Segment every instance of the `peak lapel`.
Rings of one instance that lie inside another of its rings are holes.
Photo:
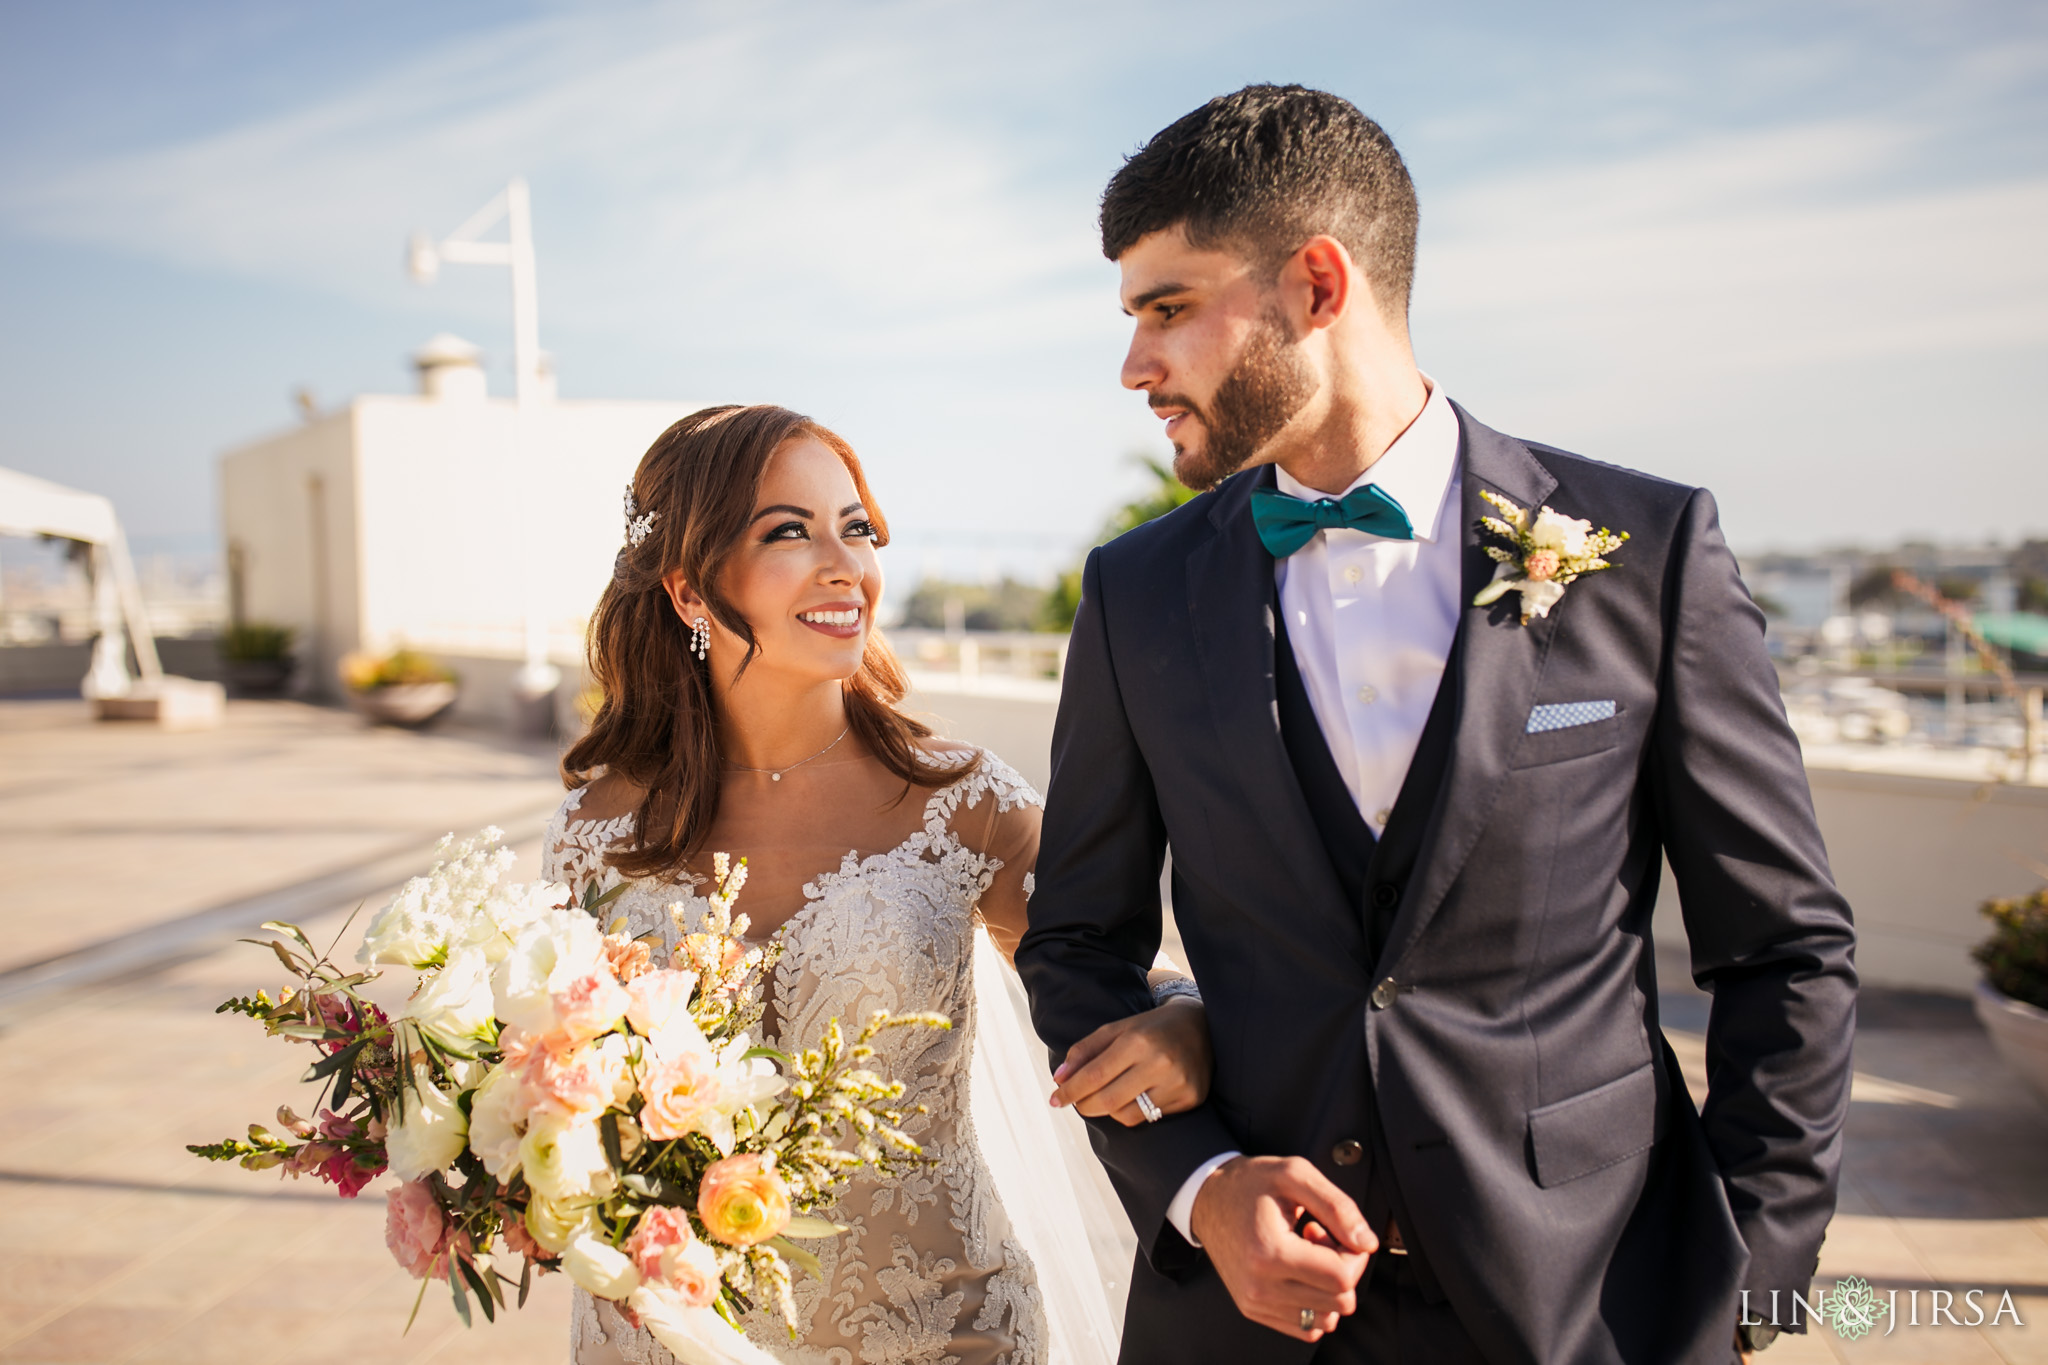
[[[1453,403],[1460,422],[1463,505],[1461,615],[1457,631],[1457,720],[1446,769],[1422,843],[1416,874],[1389,937],[1383,973],[1399,979],[1400,964],[1429,923],[1484,831],[1538,690],[1559,610],[1522,626],[1516,593],[1484,609],[1470,602],[1493,576],[1494,562],[1486,555],[1477,528],[1480,516],[1493,511],[1478,495],[1488,489],[1534,511],[1555,489],[1556,481],[1523,445],[1480,424]]]
[[[1259,822],[1277,853],[1275,872],[1297,878],[1314,901],[1344,908],[1344,898],[1284,746],[1278,720],[1274,614],[1278,607],[1272,557],[1258,539],[1248,506],[1252,488],[1273,484],[1270,466],[1235,477],[1217,492],[1209,518],[1216,533],[1191,551],[1187,561],[1188,605],[1215,741],[1236,779],[1244,817]]]

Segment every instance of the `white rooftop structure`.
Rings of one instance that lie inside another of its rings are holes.
[[[568,667],[580,660],[584,625],[608,579],[622,536],[622,493],[642,454],[660,433],[699,403],[554,400],[545,381],[538,403],[489,397],[476,346],[443,333],[414,355],[421,390],[413,395],[364,396],[298,427],[229,451],[221,460],[222,525],[226,541],[231,612],[236,620],[282,624],[296,630],[302,676],[315,694],[335,694],[337,663],[346,652],[411,646],[462,661],[522,660],[529,580],[534,585],[551,661]]]

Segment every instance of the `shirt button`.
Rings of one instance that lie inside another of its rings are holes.
[[[1338,1142],[1333,1146],[1331,1157],[1333,1163],[1339,1166],[1355,1166],[1361,1161],[1364,1153],[1363,1146],[1359,1140],[1347,1138]]]
[[[1356,695],[1358,702],[1368,705],[1375,703],[1378,694],[1375,688],[1370,685],[1362,685],[1357,690]]]
[[[1344,568],[1343,575],[1346,582],[1355,585],[1361,582],[1363,577],[1363,570],[1355,564]]]
[[[1391,813],[1389,809],[1383,807],[1374,814],[1374,823],[1383,827],[1389,822]]]

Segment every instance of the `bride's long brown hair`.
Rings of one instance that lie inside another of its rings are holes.
[[[564,754],[561,767],[566,786],[584,786],[600,766],[642,788],[635,845],[612,854],[609,861],[628,877],[674,876],[700,848],[718,813],[724,760],[709,667],[690,652],[690,632],[664,589],[663,576],[679,569],[716,621],[748,643],[742,673],[759,651],[753,630],[721,592],[720,571],[750,523],[770,456],[791,438],[814,436],[843,460],[882,546],[888,543],[887,523],[872,497],[856,454],[841,437],[802,415],[780,407],[724,405],[700,410],[675,423],[652,444],[637,468],[631,487],[637,514],[654,518],[640,543],[623,546],[590,626],[587,664],[603,697],[589,731]],[[908,689],[902,669],[879,631],[871,628],[860,669],[842,684],[850,731],[886,769],[910,786],[933,787],[958,777],[961,767],[935,767],[920,758],[920,742],[933,731],[896,708]]]

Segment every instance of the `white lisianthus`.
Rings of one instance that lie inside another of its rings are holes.
[[[467,1145],[467,1124],[455,1096],[441,1090],[425,1070],[416,1071],[414,1083],[401,1091],[398,1120],[390,1125],[385,1141],[387,1160],[392,1174],[404,1182],[446,1169],[455,1162]]]
[[[1567,517],[1546,506],[1537,513],[1528,531],[1528,542],[1533,549],[1554,551],[1563,559],[1575,559],[1585,554],[1592,529],[1590,521]]]
[[[423,981],[402,1015],[415,1021],[423,1033],[451,1051],[460,1052],[495,1040],[497,1033],[489,964],[481,951],[470,947],[456,950],[440,970]]]
[[[509,1183],[520,1168],[520,1147],[527,1116],[526,1087],[518,1076],[501,1064],[489,1072],[473,1096],[468,1138],[470,1147],[491,1175],[502,1184]]]
[[[552,910],[520,930],[508,955],[498,965],[493,978],[496,1012],[500,1019],[536,1035],[552,1032],[558,1021],[553,992],[566,989],[574,981],[601,969],[606,971],[602,935],[590,917],[580,911]]]
[[[711,1307],[691,1307],[676,1293],[663,1287],[644,1283],[630,1297],[627,1303],[646,1329],[683,1365],[776,1365],[776,1359],[731,1326]]]
[[[537,1243],[551,1252],[560,1255],[577,1237],[597,1228],[599,1216],[596,1204],[589,1200],[558,1201],[536,1193],[530,1197],[524,1220],[528,1233]]]
[[[631,1257],[591,1233],[584,1233],[571,1240],[562,1254],[562,1268],[574,1283],[594,1296],[617,1301],[627,1299],[641,1284],[641,1276]]]
[[[552,1200],[608,1196],[616,1186],[616,1177],[606,1153],[596,1117],[571,1116],[549,1108],[533,1113],[519,1149],[519,1159],[528,1187]]]

